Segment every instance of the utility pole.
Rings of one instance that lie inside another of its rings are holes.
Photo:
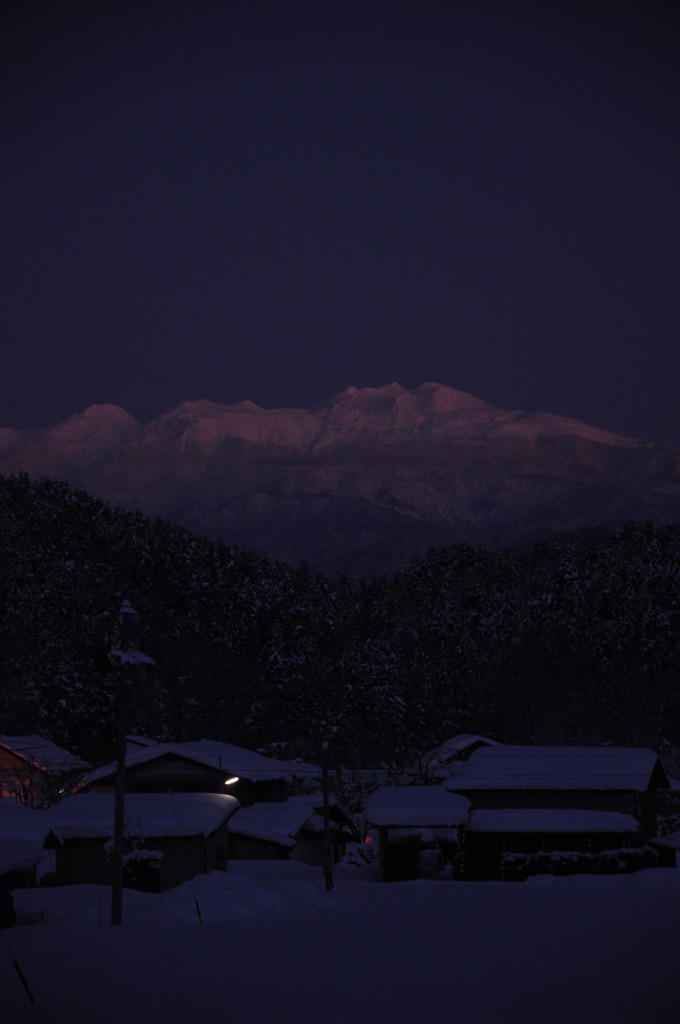
[[[332,863],[332,851],[330,833],[329,790],[328,766],[329,758],[329,745],[326,739],[322,745],[322,782],[323,804],[323,836],[322,859],[325,882],[325,888],[327,892],[333,890]]]
[[[127,719],[127,708],[129,697],[134,685],[133,678],[136,674],[136,670],[142,665],[153,666],[154,661],[132,646],[131,635],[138,618],[138,614],[128,601],[124,599],[119,614],[119,621],[121,632],[120,648],[109,651],[109,660],[120,667],[120,673],[117,697],[115,803],[112,863],[112,890],[111,925],[121,924],[122,920],[124,825],[125,769]]]

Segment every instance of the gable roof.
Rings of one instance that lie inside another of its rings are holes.
[[[241,808],[230,822],[229,833],[271,842],[289,848],[295,847],[302,828],[319,834],[323,829],[323,801],[319,795],[290,796],[286,801],[259,803]],[[340,821],[330,820],[330,829],[336,832],[343,828],[353,828],[353,823],[344,809],[331,795],[329,811],[337,811]]]
[[[18,736],[9,736],[1,735],[0,740],[0,746],[43,771],[61,773],[83,771],[91,767],[89,763],[49,740],[38,735]]]
[[[273,781],[279,779],[290,781],[296,776],[320,775],[320,769],[316,766],[297,760],[283,760],[263,755],[241,747],[219,741],[201,739],[203,740],[182,744],[183,749],[188,749],[195,755],[209,759],[224,769],[242,778],[247,778],[253,781]]]
[[[282,802],[273,802],[261,803],[241,808],[230,823],[229,829],[231,834],[268,841],[292,849],[296,844],[296,837],[305,824],[315,813],[315,797],[294,797]]]
[[[366,800],[365,813],[367,819],[372,825],[388,827],[451,827],[466,823],[471,805],[467,798],[447,792],[440,784],[436,786],[402,786],[384,787],[373,792]]]
[[[125,834],[146,837],[208,836],[233,815],[240,805],[234,797],[222,794],[200,793],[164,794],[127,794],[125,798]],[[68,797],[49,811],[51,833],[62,844],[67,839],[101,838],[110,839],[113,835],[115,795],[107,793],[99,794],[78,794]]]
[[[234,775],[250,781],[292,781],[296,775],[307,775],[319,773],[314,766],[295,761],[280,761],[243,748],[217,741],[203,740],[186,743],[159,743],[151,741],[145,746],[128,746],[125,757],[126,770],[164,758],[174,758],[222,772],[227,776]],[[88,774],[83,783],[83,787],[113,779],[116,772],[116,765],[111,763]]]
[[[669,786],[668,780],[655,752],[643,748],[532,746],[495,746],[478,748],[463,766],[459,774],[445,781],[443,786],[452,793],[485,790],[583,790],[644,791],[652,785],[659,787]]]

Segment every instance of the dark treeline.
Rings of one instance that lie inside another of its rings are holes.
[[[107,653],[119,644],[118,609],[125,598],[140,612],[136,645],[156,661],[154,672],[137,682],[130,710],[129,731],[170,739],[217,738],[284,756],[317,759],[322,739],[331,738],[337,756],[348,766],[400,765],[457,732],[479,732],[504,741],[643,744],[669,754],[680,747],[680,528],[630,524],[616,529],[570,535],[525,548],[490,553],[465,546],[436,550],[389,578],[331,580],[311,573],[305,564],[295,568],[203,539],[167,522],[109,507],[60,482],[0,477],[0,734],[39,732],[99,763],[112,755],[117,677]]]

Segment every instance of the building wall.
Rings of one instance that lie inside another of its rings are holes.
[[[225,783],[220,772],[207,766],[185,762],[178,758],[167,757],[155,761],[127,767],[125,773],[126,791],[133,792],[220,792]]]
[[[202,873],[227,868],[227,821],[209,836],[167,837],[152,837],[138,841],[136,849],[159,852],[162,856],[156,861],[146,859],[130,860],[124,870],[124,886],[149,891],[163,891],[176,886]],[[107,841],[100,837],[95,839],[68,839],[56,846],[56,881],[58,885],[83,884],[112,885],[112,863],[105,847]],[[133,849],[133,844],[127,839],[124,850],[128,855]]]
[[[230,832],[228,840],[229,860],[290,860],[290,848],[262,839],[240,835]]]
[[[12,797],[18,799],[28,806],[33,806],[38,799],[44,782],[45,774],[43,770],[29,763],[23,758],[0,746],[0,797]]]

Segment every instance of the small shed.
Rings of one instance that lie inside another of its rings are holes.
[[[448,793],[442,786],[397,786],[378,789],[367,798],[365,810],[367,821],[377,829],[378,847],[378,873],[380,881],[405,880],[420,877],[434,877],[439,875],[447,863],[451,864],[458,847],[460,827],[466,823],[471,807],[470,801],[462,796]],[[423,840],[429,845],[428,856],[421,857]]]
[[[14,736],[2,735],[0,739],[0,797],[12,797],[31,807],[47,804],[60,797],[60,790],[73,784],[77,778],[91,767],[89,763],[40,735]]]
[[[485,880],[500,879],[503,858],[506,854],[553,853],[558,851],[588,853],[639,845],[639,828],[637,820],[631,815],[616,812],[573,809],[530,808],[526,809],[484,809],[472,811],[464,833],[464,849],[465,877],[471,880]]]
[[[228,854],[228,822],[239,806],[237,799],[224,794],[196,793],[134,794],[125,797],[125,825],[124,884],[129,887],[158,892],[174,887],[201,873],[226,869]],[[115,799],[112,793],[75,794],[50,811],[51,829],[45,843],[56,850],[56,884],[111,884],[114,811]]]
[[[318,796],[294,796],[281,803],[260,803],[239,809],[230,822],[229,837],[229,859],[260,859],[295,860],[314,866],[322,865],[323,819],[323,807]],[[331,845],[335,864],[344,856],[347,840],[355,835],[354,826],[350,816],[335,799],[331,796],[330,818]]]

